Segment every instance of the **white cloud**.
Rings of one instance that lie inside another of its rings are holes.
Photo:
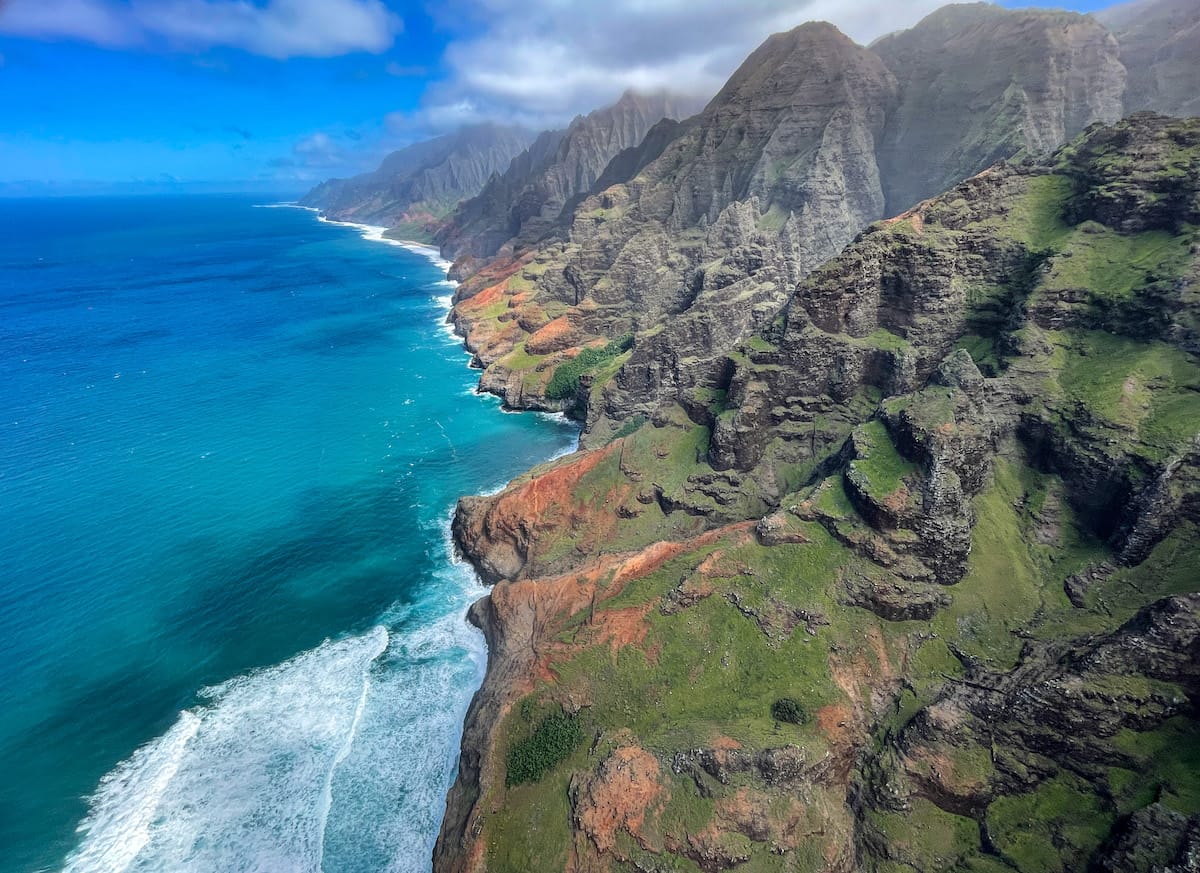
[[[324,168],[340,166],[346,161],[346,155],[342,148],[328,133],[318,132],[301,139],[293,148],[296,163],[309,168]]]
[[[79,39],[110,47],[162,44],[191,51],[225,45],[276,59],[299,56],[326,57],[361,51],[378,53],[389,49],[401,27],[401,20],[380,0],[271,0],[261,5],[245,0],[133,0],[127,4],[110,0],[11,0],[0,9],[0,33],[44,39]]]
[[[649,90],[663,88],[707,96],[715,93],[746,56],[771,33],[787,30],[809,20],[829,20],[863,44],[885,33],[912,25],[946,0],[741,0],[736,4],[720,0],[446,0],[440,11],[442,25],[471,35],[450,42],[444,60],[450,75],[427,91],[425,108],[413,116],[430,124],[462,118],[464,107],[472,107],[471,118],[489,117],[541,126],[560,123],[613,100],[626,88]]]
[[[129,44],[137,41],[136,29],[130,25],[127,10],[101,0],[11,0],[0,8],[0,33],[37,38],[56,38],[79,39],[110,47]]]

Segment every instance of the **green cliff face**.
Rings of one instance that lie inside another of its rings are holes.
[[[1193,870],[1200,853],[1200,308],[1200,121],[1144,115],[1089,130],[1051,156],[995,166],[901,216],[869,227],[838,256],[787,289],[786,301],[721,358],[713,379],[626,414],[594,418],[586,451],[532,472],[495,497],[463,499],[454,525],[457,542],[495,588],[472,612],[492,646],[488,677],[469,714],[461,767],[434,860],[437,870],[697,871]],[[648,341],[639,333],[611,367]]]

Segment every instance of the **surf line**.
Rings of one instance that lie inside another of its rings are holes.
[[[370,677],[372,666],[387,650],[390,643],[390,637],[386,629],[381,624],[372,630],[377,639],[373,652],[363,665],[362,674],[362,689],[348,730],[344,742],[335,755],[328,770],[323,788],[321,806],[318,819],[318,835],[316,856],[319,864],[324,858],[326,833],[333,802],[333,784],[336,772],[352,751],[366,707],[371,687]]]

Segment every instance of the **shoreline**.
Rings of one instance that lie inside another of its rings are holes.
[[[448,272],[453,264],[442,257],[440,250],[436,246],[412,240],[399,240],[385,235],[389,228],[382,226],[329,218],[322,209],[292,202],[260,204],[255,208],[293,208],[315,213],[319,222],[329,224],[353,228],[359,231],[364,239],[404,248],[428,259],[436,266]]]
[[[457,747],[448,749],[446,754],[454,758],[453,772],[445,793],[438,828],[431,845],[431,870],[435,873],[444,868],[437,861],[446,835],[460,828],[474,811],[474,803],[462,804],[461,784],[479,784],[481,753],[490,738],[495,719],[485,726],[482,714],[492,714],[495,706],[489,681],[502,657],[502,641],[496,638],[496,619],[492,618],[491,597],[494,586],[485,581],[478,568],[463,552],[454,529],[462,494],[449,510],[443,534],[448,563],[468,568],[473,584],[471,593],[476,595],[459,614],[459,621],[471,628],[482,649],[482,665],[476,674],[476,684],[465,708],[459,713]],[[383,236],[387,229],[378,226],[328,219],[319,209],[294,205],[317,213],[319,222],[355,228],[365,240],[399,246],[424,257],[444,272],[441,280],[452,292],[436,299],[446,312],[440,326],[456,341],[463,353],[473,361],[476,357],[467,344],[468,338],[452,317],[454,292],[460,283],[446,276],[452,264],[444,259],[436,247],[413,241],[397,240]],[[573,421],[565,413],[508,407],[500,394],[480,390],[478,378],[472,395],[481,398],[494,398],[500,401],[498,412],[502,414],[526,413],[562,422]],[[581,450],[582,422],[574,422],[577,432],[573,444],[553,453],[530,469],[576,454]],[[495,496],[504,492],[518,476],[481,491],[482,496]],[[489,739],[480,743],[479,732]]]
[[[531,466],[576,449],[577,431],[548,421],[497,428],[496,434],[528,434],[529,443],[446,476],[415,518],[421,527],[399,535],[419,550],[425,550],[431,567],[411,603],[370,614],[371,630],[360,632],[356,623],[325,622],[325,643],[216,674],[189,689],[185,708],[167,706],[166,732],[151,729],[105,763],[99,783],[91,779],[77,793],[86,803],[79,816],[70,816],[74,831],[51,863],[82,872],[103,867],[103,857],[117,850],[123,863],[134,863],[140,852],[154,858],[170,852],[168,835],[153,823],[160,808],[166,820],[183,822],[182,828],[211,828],[210,834],[225,834],[225,821],[204,819],[204,809],[168,818],[186,786],[216,770],[203,766],[223,725],[256,723],[242,704],[252,698],[267,701],[292,676],[304,676],[298,685],[325,688],[312,705],[326,706],[313,722],[329,728],[314,746],[329,754],[295,778],[320,770],[328,758],[330,768],[308,789],[309,781],[295,781],[283,767],[269,773],[276,781],[257,783],[255,797],[267,797],[277,783],[317,825],[303,829],[313,838],[325,839],[334,771],[353,775],[358,761],[374,760],[379,770],[368,793],[381,797],[390,784],[412,785],[411,797],[427,796],[426,812],[404,821],[401,837],[383,847],[409,864],[426,871],[445,814],[446,795],[457,775],[466,713],[487,672],[487,637],[466,620],[469,610],[488,592],[472,566],[458,555],[451,528],[457,500],[464,493],[500,489]],[[451,304],[452,283],[442,273],[421,273],[423,262],[441,266],[432,246],[382,239],[420,255],[425,260],[389,262],[380,248],[354,256],[358,244],[282,214],[256,216],[271,228],[284,225],[291,239],[303,244],[315,238],[333,245],[305,256],[315,267],[324,252],[325,260],[360,257],[378,269],[368,273],[364,282],[379,287],[380,276],[413,319],[402,336],[414,335],[416,373],[435,363],[436,382],[445,385],[435,415],[459,417],[460,427],[488,432],[496,420],[490,396],[477,394],[490,402],[464,405],[457,396],[475,382],[460,340],[443,317]],[[413,711],[422,721],[421,735],[431,741],[412,759],[376,757],[382,726],[392,723],[390,710]],[[357,279],[340,279],[340,273],[328,292],[345,302]],[[415,699],[404,684],[410,655],[421,676]],[[403,813],[410,805],[401,801],[381,815],[381,820]],[[419,622],[408,622],[408,610],[420,608],[425,615]],[[378,239],[376,228],[355,228],[365,239]],[[381,355],[390,359],[396,340],[386,340]],[[382,581],[395,594],[404,577]],[[445,661],[448,667],[421,667],[423,661]],[[438,697],[425,698],[426,677]],[[349,681],[335,683],[342,666]],[[391,654],[381,656],[379,638]],[[436,514],[435,522],[425,519],[426,510]]]

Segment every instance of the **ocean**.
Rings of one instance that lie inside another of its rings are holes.
[[[494,398],[476,395],[467,355],[443,324],[450,293],[443,268],[419,252],[381,242],[363,229],[322,222],[308,210],[263,207],[262,198],[201,196],[0,201],[0,597],[0,871],[426,871],[455,766],[464,712],[486,665],[482,637],[464,621],[465,607],[484,592],[468,568],[453,559],[448,520],[458,495],[489,491],[536,463],[575,448],[577,428],[554,416],[504,413]]]

